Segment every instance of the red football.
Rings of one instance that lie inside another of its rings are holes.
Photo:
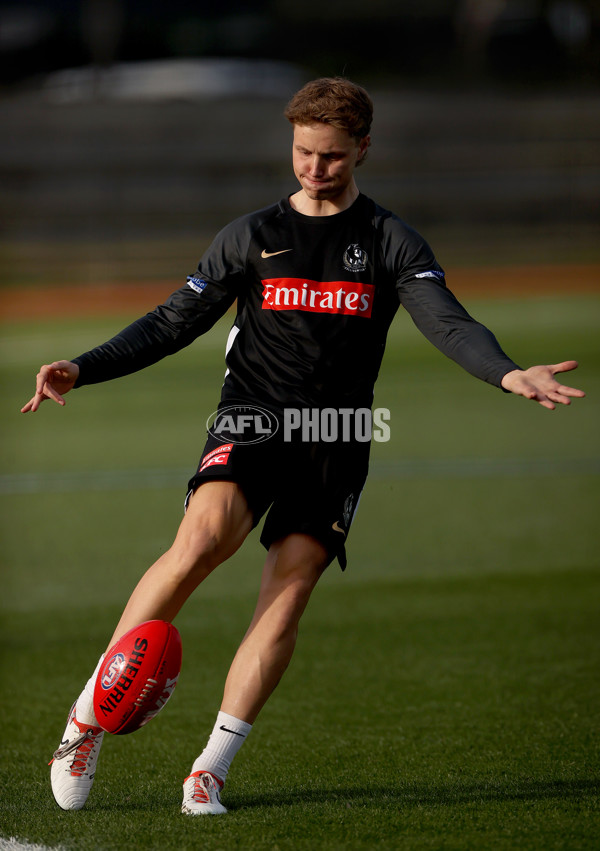
[[[146,724],[163,708],[173,692],[181,669],[182,649],[180,634],[173,625],[161,620],[151,620],[143,623],[132,629],[120,638],[107,653],[97,677],[94,692],[94,711],[99,724],[105,731],[114,734],[131,733]]]

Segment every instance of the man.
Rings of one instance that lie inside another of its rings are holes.
[[[373,108],[367,92],[345,79],[329,78],[310,82],[291,99],[285,114],[293,126],[293,169],[301,188],[288,198],[233,222],[218,235],[189,281],[166,302],[103,345],[73,360],[44,365],[38,374],[35,395],[21,410],[35,412],[46,398],[64,406],[64,394],[75,387],[129,374],[181,349],[214,324],[237,298],[237,314],[227,345],[227,373],[222,390],[219,427],[211,429],[197,472],[190,482],[186,512],[172,547],[146,572],[132,594],[108,647],[131,627],[149,619],[173,620],[188,597],[212,570],[234,553],[268,508],[261,539],[267,553],[257,607],[228,673],[221,708],[208,744],[185,781],[182,811],[187,814],[224,813],[219,795],[232,760],[289,663],[295,645],[299,621],[319,577],[335,556],[345,568],[345,541],[367,473],[369,445],[352,426],[337,442],[289,428],[299,411],[314,425],[323,409],[351,418],[370,407],[389,325],[401,303],[427,338],[475,376],[551,409],[585,393],[557,382],[555,374],[576,368],[574,361],[522,370],[504,354],[492,333],[471,318],[445,286],[444,274],[425,241],[398,218],[358,192],[354,172],[366,159]],[[54,797],[64,809],[81,809],[90,791],[103,734],[94,715],[92,696],[96,670],[71,710],[61,748],[55,754],[51,774]],[[266,441],[261,423],[247,413],[261,409],[281,424]]]

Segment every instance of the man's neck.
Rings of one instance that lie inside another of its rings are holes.
[[[303,189],[290,196],[289,200],[292,208],[303,215],[312,216],[329,216],[337,214],[347,209],[352,205],[359,195],[359,191],[354,181],[340,198],[328,199],[314,199],[309,197]]]

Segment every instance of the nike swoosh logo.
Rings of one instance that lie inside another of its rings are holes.
[[[220,729],[226,732],[237,735],[242,737],[246,737],[243,734],[229,729],[224,725],[220,725]]]
[[[332,523],[332,528],[334,531],[342,533],[345,537],[346,533],[345,530],[340,527],[338,523],[338,521],[336,521],[333,525]]]
[[[294,249],[286,249],[273,252],[267,252],[264,248],[261,254],[261,258],[266,259],[280,254],[289,252],[290,251]]]

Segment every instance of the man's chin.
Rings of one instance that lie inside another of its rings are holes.
[[[329,200],[336,197],[337,191],[329,185],[325,185],[321,187],[304,186],[304,193],[312,200],[318,201],[325,200]]]

